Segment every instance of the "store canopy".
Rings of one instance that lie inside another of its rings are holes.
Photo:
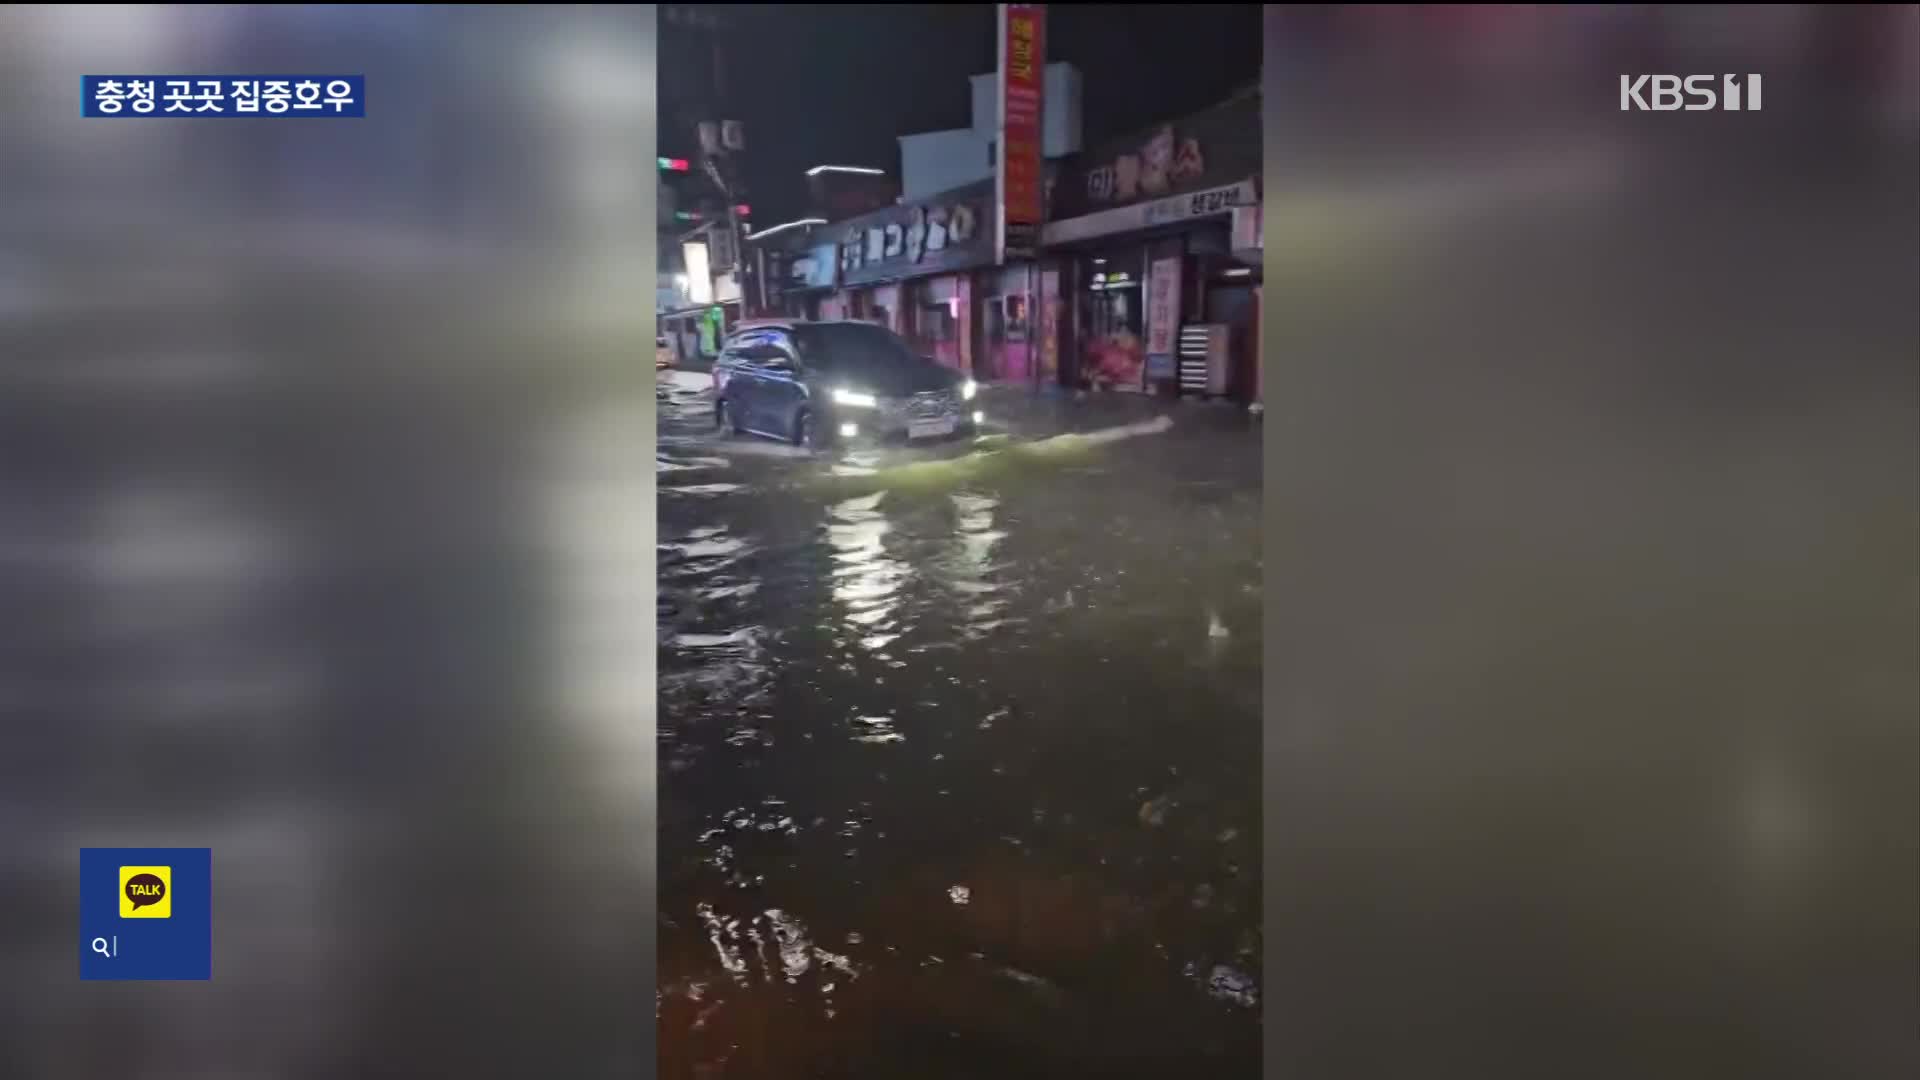
[[[1050,247],[1114,235],[1145,231],[1194,220],[1232,214],[1235,209],[1259,204],[1258,187],[1254,179],[1248,178],[1228,185],[1176,195],[1052,222],[1043,229],[1043,243]]]

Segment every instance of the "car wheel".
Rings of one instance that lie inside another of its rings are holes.
[[[791,429],[792,442],[796,446],[809,449],[821,449],[824,444],[810,409],[802,408],[796,412]]]

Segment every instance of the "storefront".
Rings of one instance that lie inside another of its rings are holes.
[[[985,180],[912,203],[887,208],[829,226],[829,234],[838,234],[839,291],[819,304],[820,317],[860,319],[886,324],[935,360],[984,381],[1031,378],[1033,369],[1030,325],[1033,307],[1033,274],[1030,267],[1002,268],[993,265],[993,183]]]
[[[1054,354],[1060,380],[1076,387],[1171,393],[1186,384],[1182,356],[1191,343],[1207,339],[1214,354],[1206,392],[1245,398],[1255,393],[1259,252],[1240,246],[1246,220],[1258,220],[1260,155],[1259,98],[1251,92],[1183,121],[1162,125],[1089,154],[1059,177],[1053,203],[1054,217],[1045,228],[1040,296],[1058,288],[1057,314],[1051,307],[1040,355]],[[1186,332],[1195,327],[1209,328],[1207,335]]]
[[[976,377],[982,381],[1029,383],[1036,378],[1032,323],[1038,288],[1035,265],[1024,262],[976,275],[982,294],[978,302],[982,334],[982,350],[976,367]]]
[[[657,333],[666,338],[678,364],[697,366],[717,356],[720,343],[730,329],[742,320],[742,301],[735,300],[658,313],[657,318]]]
[[[814,236],[801,235],[792,245],[784,247],[766,247],[761,251],[768,294],[766,306],[770,314],[802,319],[817,320],[823,318],[823,303],[830,298],[837,283],[837,245]]]

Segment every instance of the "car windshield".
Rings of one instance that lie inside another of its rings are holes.
[[[803,363],[810,368],[858,380],[883,380],[890,376],[897,377],[903,370],[918,366],[921,362],[904,340],[883,326],[847,323],[797,326],[793,332]]]

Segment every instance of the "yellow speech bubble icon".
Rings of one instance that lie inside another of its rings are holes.
[[[119,902],[121,918],[170,918],[172,897],[171,868],[166,866],[122,866],[119,870],[120,897]]]

